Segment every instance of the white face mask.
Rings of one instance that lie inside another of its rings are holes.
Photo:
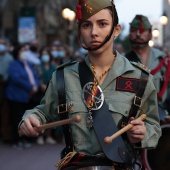
[[[21,59],[19,60],[25,61],[27,58],[27,53],[25,51],[21,53],[19,57]]]
[[[43,63],[47,63],[51,60],[50,59],[49,55],[43,55],[42,57],[42,61]]]
[[[59,52],[56,50],[52,50],[51,53],[53,58],[55,58],[59,57]]]
[[[65,51],[59,51],[59,57],[64,58],[66,54]]]
[[[6,50],[6,46],[2,44],[0,44],[0,53],[4,53]]]

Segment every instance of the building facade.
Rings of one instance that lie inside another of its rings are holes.
[[[35,36],[31,36],[34,38],[34,37],[38,39],[42,44],[46,44],[58,38],[62,40],[62,41],[66,41],[67,37],[69,33],[68,28],[68,21],[65,20],[62,16],[62,9],[66,8],[67,7],[73,10],[75,10],[76,6],[76,1],[74,0],[28,0],[18,0],[14,2],[13,0],[0,0],[0,37],[5,37],[9,39],[14,44],[19,42],[19,36],[21,36],[22,41],[24,41],[22,36],[23,36],[31,31],[33,31],[33,27],[29,27],[27,22],[24,19],[25,23],[19,24],[22,20],[20,19],[27,18],[28,20],[26,20],[30,22],[32,21],[35,25]],[[29,28],[24,30],[19,30],[20,24],[21,26],[22,28],[27,26]],[[32,18],[32,20],[28,19],[28,17]],[[18,35],[22,33],[23,35]],[[29,38],[29,36],[26,37]]]
[[[168,23],[166,25],[162,25],[162,29],[163,43],[163,47],[164,47],[166,51],[170,53],[170,0],[163,0],[163,14],[164,16],[165,14],[168,19]]]

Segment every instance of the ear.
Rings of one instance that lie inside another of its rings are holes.
[[[113,36],[116,37],[120,34],[121,30],[121,25],[119,24],[117,24],[114,29]]]

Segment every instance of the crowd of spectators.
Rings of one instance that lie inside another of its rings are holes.
[[[63,135],[61,127],[57,127],[53,129],[49,129],[44,135],[34,139],[27,138],[18,136],[18,125],[26,109],[30,109],[36,106],[40,101],[51,78],[53,73],[56,69],[56,67],[70,60],[81,61],[87,53],[84,49],[80,48],[74,52],[70,51],[67,45],[58,40],[54,41],[50,45],[42,46],[38,40],[33,40],[28,43],[12,46],[8,40],[4,38],[0,38],[0,140],[5,143],[10,144],[15,148],[20,149],[31,147],[32,142],[35,142],[40,145],[49,144],[54,144],[63,142]]]

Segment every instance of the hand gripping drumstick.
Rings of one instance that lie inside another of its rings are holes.
[[[111,136],[109,137],[105,137],[104,141],[106,144],[110,144],[112,141],[114,139],[119,136],[133,127],[135,125],[129,124],[127,125],[123,128]],[[137,120],[144,120],[146,118],[146,114],[142,114],[141,116],[136,119]]]
[[[81,121],[81,117],[79,116],[72,116],[74,117],[70,118],[58,121],[46,124],[38,126],[39,127],[35,127],[33,128],[37,131],[39,131],[51,128],[62,125],[67,124],[74,122],[78,122],[77,123]]]

